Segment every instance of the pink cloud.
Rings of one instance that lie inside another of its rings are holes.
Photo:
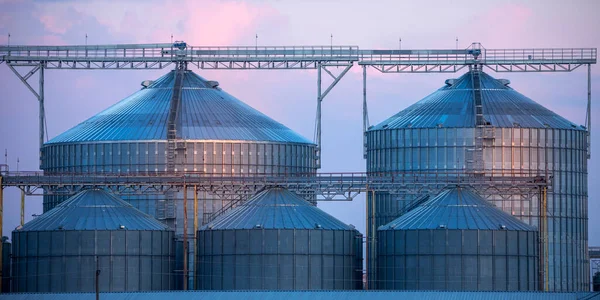
[[[70,29],[73,23],[69,21],[69,18],[63,18],[59,16],[51,14],[45,14],[39,16],[39,21],[43,24],[46,31],[57,34],[65,34],[68,29]]]
[[[12,16],[8,14],[3,12],[4,13],[0,13],[0,29],[4,29],[9,27],[6,27],[13,22],[13,18]]]

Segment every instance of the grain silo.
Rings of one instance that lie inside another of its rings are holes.
[[[129,204],[103,190],[85,190],[68,199],[51,210],[18,228],[12,234],[13,248],[12,265],[13,271],[12,292],[95,292],[96,271],[100,270],[99,279],[99,292],[124,291],[169,290],[174,288],[175,279],[173,275],[174,257],[173,245],[174,233],[167,226],[134,208]]]
[[[362,289],[362,235],[355,229],[334,218],[293,193],[281,188],[271,188],[260,193],[220,218],[204,226],[198,231],[197,250],[197,288],[211,290],[323,290]]]
[[[447,80],[446,85],[423,99],[373,127],[367,133],[367,171],[372,174],[376,172],[428,172],[441,174],[457,172],[467,174],[494,176],[553,176],[552,188],[547,196],[547,227],[549,233],[543,248],[547,254],[542,270],[544,279],[543,288],[553,291],[589,290],[589,273],[587,247],[587,140],[585,128],[578,126],[535,102],[511,88],[508,80],[497,80],[473,66],[470,71],[459,78]],[[377,192],[372,200],[369,195],[368,220],[367,236],[371,237],[379,226],[386,224],[397,218],[413,200],[415,196]],[[542,200],[537,195],[530,199],[519,194],[507,197],[493,196],[486,198],[501,209],[528,224],[540,228]],[[369,266],[376,266],[377,252],[375,244],[370,244]],[[369,268],[369,279],[377,280],[374,268]]]
[[[538,233],[535,228],[526,224],[498,209],[475,193],[467,189],[455,187],[445,190],[435,197],[430,199],[393,221],[379,228],[377,237],[378,251],[377,266],[378,280],[376,284],[377,289],[398,290],[459,290],[532,291],[538,289]]]
[[[107,174],[160,175],[193,172],[200,176],[246,176],[251,175],[308,174],[316,172],[316,149],[313,143],[283,125],[254,109],[222,90],[217,81],[209,81],[188,70],[176,69],[153,82],[144,81],[142,89],[46,143],[42,150],[42,170],[47,174],[67,173],[84,174]],[[155,217],[176,230],[177,237],[181,239],[183,232],[183,193],[172,192],[165,195],[122,196],[136,208]],[[198,195],[198,224],[204,224],[232,200],[215,196],[200,188]],[[61,196],[46,195],[44,199],[44,211],[48,211],[66,198]],[[188,200],[188,235],[193,236],[193,202]],[[190,253],[190,264],[194,256]]]

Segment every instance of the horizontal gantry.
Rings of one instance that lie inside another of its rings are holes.
[[[426,49],[422,50],[362,50],[355,46],[275,46],[271,47],[257,46],[198,47],[175,43],[176,44],[145,44],[70,46],[0,46],[0,63],[5,62],[14,66],[33,66],[42,64],[46,69],[161,69],[180,63],[185,63],[203,69],[317,69],[320,65],[343,66],[356,62],[360,65],[370,66],[382,72],[391,73],[424,73],[457,72],[466,66],[478,64],[498,72],[568,72],[586,64],[596,64],[597,48],[511,49],[486,49],[475,43],[467,49],[447,50]]]

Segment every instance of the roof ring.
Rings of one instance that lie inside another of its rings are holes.
[[[127,228],[123,225],[119,225],[119,229],[124,229]]]
[[[253,227],[258,229],[262,228],[262,225],[261,224],[257,224]]]
[[[439,227],[441,229],[445,229],[446,227],[446,225],[444,224],[440,224]]]
[[[500,227],[500,229],[505,230],[507,229],[506,225],[501,224]]]
[[[319,224],[315,224],[315,229],[322,229],[322,226]]]

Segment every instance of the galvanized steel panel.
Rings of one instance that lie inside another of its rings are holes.
[[[118,230],[123,225],[125,229],[134,230],[164,230],[169,228],[149,215],[145,214],[134,208],[130,204],[103,190],[95,189],[83,191],[73,196],[50,211],[38,217],[27,223],[17,231],[33,231],[78,230]],[[77,241],[72,247],[79,245]],[[89,239],[83,238],[83,242]],[[87,251],[84,244],[84,251]]]
[[[393,230],[379,230],[377,238],[378,253],[377,262],[377,274],[376,289],[432,290],[495,290],[499,291],[516,290],[529,291],[536,290],[538,286],[537,277],[538,272],[537,231],[529,231],[535,235],[530,239],[528,234],[521,235],[515,234],[512,239],[506,241],[506,235],[511,231],[488,230],[431,229],[405,230],[395,230],[406,234],[396,235]],[[506,249],[519,244],[530,245],[534,251],[522,253],[507,253]],[[492,236],[497,243],[492,245],[485,242],[481,244],[478,238],[485,235]],[[439,252],[439,247],[447,250]]]
[[[198,234],[198,243],[196,279],[199,289],[247,289],[251,290],[270,289],[354,289],[362,287],[362,273],[355,271],[362,269],[362,237],[356,230],[298,229],[272,229],[257,228],[253,229],[201,229]],[[221,240],[221,236],[230,240],[230,247],[226,246],[216,248],[212,247],[217,239]],[[325,240],[334,241],[326,246]],[[310,246],[313,250],[308,255],[307,251]],[[305,237],[298,240],[298,236]],[[296,249],[303,249],[299,253]]]
[[[259,193],[250,200],[245,202],[216,220],[203,226],[202,229],[250,229],[258,227],[272,229],[313,229],[318,227],[322,229],[331,229],[350,230],[352,228],[329,215],[295,194],[282,188],[272,188]],[[326,251],[333,251],[333,249],[329,249]]]
[[[435,197],[427,201],[403,215],[399,218],[381,227],[380,230],[413,229],[435,229],[443,226],[449,229],[486,229],[493,230],[498,229],[503,225],[509,230],[534,230],[534,228],[496,208],[486,200],[481,197],[472,191],[462,188],[452,188],[445,190]]]
[[[447,85],[443,87],[393,116],[374,126],[371,130],[381,130],[403,128],[435,128],[439,127],[452,128],[460,128],[475,127],[475,117],[473,103],[473,87],[470,71],[457,79],[453,85]],[[492,127],[510,127],[517,126],[531,128],[552,128],[585,130],[581,127],[576,125],[505,85],[498,80],[485,73],[481,72],[480,78],[484,120],[489,121]]]
[[[229,300],[267,300],[284,299],[291,300],[300,299],[323,300],[337,299],[358,300],[385,300],[390,299],[423,300],[451,299],[456,300],[559,300],[592,299],[600,297],[600,293],[581,292],[577,293],[554,293],[532,292],[467,292],[447,291],[443,292],[437,291],[176,291],[166,292],[111,293],[102,293],[100,298],[108,300],[156,300],[161,299],[200,300],[206,299]],[[94,293],[72,293],[70,294],[11,294],[2,296],[8,300],[65,300],[94,299]]]
[[[189,140],[223,140],[264,141],[294,143],[312,144],[310,141],[230,95],[219,88],[212,88],[206,84],[206,80],[190,71],[185,71],[180,103],[181,108],[178,120],[178,138]],[[49,141],[47,144],[102,141],[166,140],[168,117],[174,82],[175,71],[171,71],[146,88],[142,89],[89,119]]]

